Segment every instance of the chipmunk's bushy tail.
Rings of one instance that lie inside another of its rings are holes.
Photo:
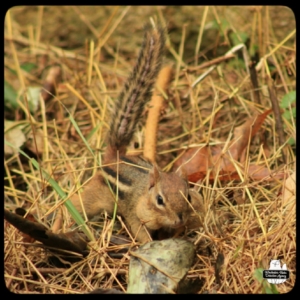
[[[163,53],[165,42],[165,30],[159,26],[153,28],[150,24],[145,26],[145,32],[143,44],[137,61],[132,73],[128,79],[117,101],[116,100],[114,111],[111,117],[110,129],[107,136],[109,150],[110,154],[115,153],[118,151],[122,154],[126,153],[126,149],[132,138],[139,120],[146,104],[150,99],[152,94],[152,90],[162,63]]]

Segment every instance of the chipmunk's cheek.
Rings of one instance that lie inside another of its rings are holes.
[[[147,224],[149,229],[156,230],[163,228],[165,228],[172,227],[170,223],[171,223],[170,220],[166,215],[162,214],[157,214],[156,217],[155,222],[150,222]]]
[[[148,229],[153,230],[157,230],[163,227],[161,223],[159,222],[157,221],[159,220],[154,220],[156,221],[151,222],[153,221],[150,221],[145,224]]]
[[[169,217],[164,219],[164,222],[162,227],[169,228],[175,228],[175,229],[184,225],[184,223],[182,219],[182,215],[180,213],[178,217],[178,214],[171,214],[173,215]]]

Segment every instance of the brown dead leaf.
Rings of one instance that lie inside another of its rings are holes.
[[[248,176],[253,180],[267,180],[280,179],[284,178],[284,174],[285,175],[283,171],[279,172],[275,172],[270,170],[269,169],[262,166],[251,164],[248,169]]]
[[[249,142],[258,131],[268,114],[272,113],[272,109],[270,109],[259,115],[255,115],[247,120],[245,123],[240,126],[236,127],[234,130],[234,139],[230,142],[230,146],[229,147],[231,155],[234,160],[241,161],[240,158],[243,157],[243,153],[247,146]]]
[[[54,96],[52,95],[56,95],[56,89],[58,84],[61,79],[61,68],[58,66],[54,66],[49,69],[49,70],[44,83],[43,86],[43,88],[41,92],[42,97],[45,102],[49,100]]]
[[[285,210],[289,210],[293,209],[295,212],[296,196],[295,198],[296,190],[296,172],[295,172],[291,175],[285,180],[282,192],[282,209]]]
[[[205,146],[201,148],[192,148],[185,150],[185,152],[174,164],[174,168],[176,169],[179,167],[183,169],[186,174],[192,174],[197,172],[206,174],[208,169],[212,167],[213,165],[210,158],[211,157],[210,148],[207,146]]]
[[[264,167],[252,164],[248,167],[247,175],[250,179],[256,181],[261,180],[270,181],[276,179],[281,179],[285,176],[284,172],[275,173]],[[232,164],[226,166],[226,170],[220,170],[218,174],[217,174],[212,170],[209,175],[209,180],[214,181],[217,175],[220,181],[242,180],[239,174],[235,169],[235,168]],[[203,180],[207,176],[207,172],[196,172],[188,175],[188,180],[195,183],[199,180]],[[245,176],[245,171],[240,169],[240,173]]]
[[[26,138],[22,130],[24,127],[24,125],[18,125],[18,122],[16,122],[5,120],[4,122],[5,126],[5,130],[4,139],[10,143],[15,147],[13,148],[11,147],[6,144],[4,144],[4,153],[9,156],[17,152],[19,148],[21,148],[26,140]]]
[[[231,159],[228,153],[223,153],[221,148],[218,146],[211,147],[207,146],[200,148],[193,148],[186,150],[184,154],[178,159],[174,165],[174,168],[182,168],[188,176],[189,181],[196,182],[209,176],[209,180],[214,180],[217,176],[219,180],[240,180],[241,178],[239,172],[243,173],[243,169],[237,172],[236,168],[231,161],[234,160],[239,161],[249,142],[258,131],[267,116],[272,110],[270,109],[261,114],[250,118],[242,125],[234,129],[234,137],[229,146],[229,150],[231,155]],[[279,174],[273,175],[267,168],[255,165],[250,165],[246,172],[247,172],[247,176],[244,171],[245,176],[255,180],[278,178],[283,178],[283,174]]]
[[[43,130],[39,129],[36,129],[34,132],[30,131],[27,136],[26,146],[31,152],[36,154],[38,156],[42,155],[42,154],[44,150],[44,135]]]

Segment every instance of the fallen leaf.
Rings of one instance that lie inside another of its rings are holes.
[[[199,148],[191,148],[184,151],[184,152],[174,164],[175,169],[179,168],[179,167],[183,169],[186,174],[191,174],[197,172],[202,172],[206,174],[208,169],[212,167],[213,165],[211,158],[212,155],[210,151],[210,147],[206,146]],[[214,150],[212,147],[212,151]]]
[[[252,164],[253,165],[249,165],[248,170],[247,176],[252,180],[259,181],[257,180],[271,181],[275,179],[280,179],[284,178],[285,174],[284,172],[277,172],[271,171],[267,168],[260,166]],[[232,164],[226,166],[226,171],[220,170],[218,174],[216,174],[213,169],[209,174],[209,180],[213,182],[218,176],[218,180],[222,181],[241,180],[240,172],[245,179],[246,175],[245,172],[241,168],[239,173]],[[203,172],[195,172],[195,173],[188,175],[188,181],[195,183],[199,180],[202,180],[207,177],[207,173]]]
[[[236,127],[234,130],[234,137],[232,141],[231,140],[230,145],[229,147],[231,155],[234,160],[240,161],[240,157],[242,157],[243,152],[246,148],[249,142],[253,137],[257,133],[265,119],[272,111],[272,109],[270,109],[259,115],[255,115],[247,120],[245,123],[240,126]]]
[[[285,213],[288,211],[291,211],[293,208],[294,214],[296,211],[296,172],[295,172],[287,178],[284,183],[282,191],[282,208]]]
[[[49,100],[54,96],[52,95],[56,95],[56,89],[58,84],[61,79],[61,68],[58,66],[54,66],[50,68],[46,77],[41,92],[42,97],[45,102]]]
[[[166,239],[168,240],[150,242],[140,247],[137,251],[131,252],[131,256],[129,268],[128,293],[149,293],[153,294],[159,293],[163,294],[176,292],[178,287],[179,282],[183,279],[193,263],[195,255],[195,249],[193,244],[187,241],[176,239]]]
[[[27,136],[26,146],[31,152],[36,154],[38,156],[42,155],[44,148],[44,135],[43,130],[39,129],[36,129],[34,132],[30,131]]]
[[[17,122],[9,121],[5,120],[4,126],[5,126],[4,140],[5,140],[12,144],[15,148],[13,148],[5,144],[4,145],[4,151],[5,155],[11,155],[17,152],[19,151],[17,149],[21,147],[25,143],[26,139],[24,134],[22,130],[24,127],[24,125],[19,125],[19,123]]]
[[[253,180],[270,180],[283,178],[284,174],[283,173],[275,174],[267,168],[253,164],[249,166],[246,173],[241,166],[239,172],[237,171],[235,166],[232,162],[232,160],[240,161],[247,146],[252,137],[257,133],[268,114],[273,110],[270,109],[261,114],[254,116],[246,121],[244,124],[234,129],[234,137],[231,141],[228,148],[228,152],[224,153],[220,146],[215,146],[212,147],[206,146],[199,148],[192,148],[185,150],[185,151],[174,164],[174,169],[182,168],[188,176],[189,181],[194,183],[209,176],[209,180],[212,181],[216,179],[217,176],[220,181],[237,180],[241,180],[240,172],[245,177],[249,177]]]
[[[248,176],[253,180],[257,180],[255,181],[262,180],[267,180],[280,179],[284,178],[285,174],[283,171],[277,172],[272,171],[265,167],[253,164],[250,164],[248,170]]]
[[[15,109],[19,106],[17,101],[18,97],[18,95],[17,93],[11,85],[6,81],[4,81],[4,100],[5,106],[9,107],[10,108]]]

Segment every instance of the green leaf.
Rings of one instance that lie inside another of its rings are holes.
[[[17,93],[9,83],[5,81],[4,92],[5,106],[7,106],[11,108],[16,109],[18,107],[17,98],[18,97]]]
[[[289,108],[289,106],[293,104],[296,100],[296,91],[294,90],[290,92],[283,96],[282,101],[281,99],[280,107],[283,108]]]
[[[22,69],[27,72],[29,73],[30,71],[37,68],[37,66],[33,63],[28,63],[30,62],[26,63],[25,63],[20,66],[21,68]]]
[[[285,110],[283,114],[281,115],[287,120],[291,120],[292,118],[296,118],[296,109],[295,107],[291,109],[291,112],[289,109]]]
[[[285,118],[287,120],[291,120],[291,116],[289,111],[287,110],[283,112],[285,113],[282,114],[283,118]]]
[[[209,28],[214,29],[220,30],[221,34],[222,37],[223,35],[223,33],[227,31],[227,30],[230,26],[229,22],[225,19],[222,19],[220,24],[215,20],[212,21],[211,26],[211,27]]]
[[[270,284],[267,280],[263,278],[263,268],[258,268],[254,270],[254,275],[253,275],[256,280],[258,280],[258,282],[262,284],[262,293],[271,294],[278,294],[278,292],[275,285],[274,284]]]
[[[234,69],[245,69],[245,64],[244,60],[237,58],[230,60],[229,65],[230,66]]]
[[[272,284],[270,284],[271,290],[273,295],[274,294],[279,294],[278,289],[277,291],[276,285]]]
[[[296,144],[296,143],[295,139],[291,137],[291,139],[290,137],[287,143],[292,146]]]
[[[270,283],[266,280],[263,283],[263,290],[262,292],[266,294],[279,294],[279,293],[275,285]]]
[[[241,43],[245,43],[247,41],[248,37],[249,37],[247,33],[243,32],[239,32],[240,31],[236,32],[231,32],[230,34],[230,38],[234,46],[237,45]]]
[[[267,282],[264,282],[263,285],[263,291],[262,292],[266,294],[273,294],[272,289],[269,287]]]
[[[223,32],[225,32],[230,28],[230,24],[229,23],[226,19],[222,19],[221,22],[221,28]]]
[[[264,278],[263,277],[263,269],[261,268],[257,268],[256,270],[255,268],[254,274],[254,278],[257,279],[261,284]]]
[[[250,48],[249,51],[249,53],[251,57],[254,56],[256,52],[257,52],[259,48],[257,44],[253,44]]]

